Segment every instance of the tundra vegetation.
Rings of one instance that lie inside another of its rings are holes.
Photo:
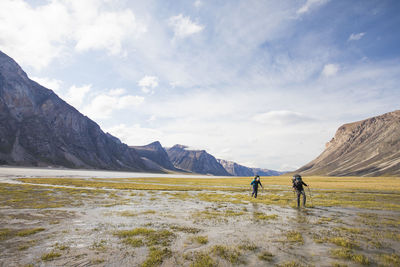
[[[89,178],[26,178],[14,179],[13,183],[0,182],[0,265],[39,266],[70,265],[82,265],[101,266],[107,265],[158,266],[244,266],[248,265],[289,266],[368,266],[400,266],[400,178],[390,177],[304,177],[305,181],[311,186],[311,192],[306,189],[308,199],[307,208],[297,209],[294,195],[290,185],[290,177],[277,177],[262,177],[263,189],[256,200],[250,196],[250,178],[131,178],[111,179]]]

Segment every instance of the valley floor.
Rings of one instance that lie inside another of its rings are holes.
[[[0,180],[0,266],[257,266],[400,266],[400,178],[316,177],[305,177],[305,182],[311,185],[311,191],[307,191],[308,207],[300,209],[295,208],[295,199],[290,187],[290,177],[265,177],[261,179],[265,188],[256,200],[250,197],[250,178],[173,178],[169,177],[125,178],[26,178],[8,177]]]

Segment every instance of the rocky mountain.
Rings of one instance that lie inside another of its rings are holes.
[[[283,174],[285,172],[281,172],[267,169],[257,168],[252,168],[241,165],[234,162],[220,159],[216,159],[224,168],[227,172],[233,176],[252,176],[256,175],[265,176],[278,176]]]
[[[221,159],[217,159],[218,163],[220,163],[223,167],[230,175],[235,176],[253,176],[254,174],[253,170],[251,168],[238,164],[234,162]]]
[[[149,165],[150,163],[155,169],[157,165],[158,166],[162,169],[175,171],[177,170],[174,166],[170,160],[168,155],[166,151],[158,141],[157,141],[144,146],[132,146],[145,162],[145,164]]]
[[[189,150],[187,146],[180,145],[176,145],[166,150],[171,161],[176,168],[184,170],[190,172],[201,174],[206,174],[222,176],[231,176],[224,168],[216,159],[216,158],[208,153],[204,150]]]
[[[155,171],[146,165],[136,151],[109,134],[104,133],[97,124],[58,97],[54,92],[29,79],[27,75],[13,59],[0,51],[0,164],[32,166],[61,166],[73,168],[93,168],[115,170],[144,171]]]
[[[400,110],[374,117],[364,120],[343,125],[337,131],[331,141],[326,144],[326,149],[315,159],[295,172],[298,172],[307,175],[351,176],[400,176]]]

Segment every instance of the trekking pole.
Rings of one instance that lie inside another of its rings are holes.
[[[312,197],[311,191],[309,186],[307,186],[307,187],[309,191],[310,198],[311,202],[311,206],[313,206]]]

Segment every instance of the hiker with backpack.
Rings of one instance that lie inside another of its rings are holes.
[[[259,175],[256,175],[250,185],[254,186],[253,187],[252,197],[257,198],[258,190],[258,185],[259,185],[263,188],[262,184],[261,184]]]
[[[302,194],[303,198],[303,207],[305,207],[306,203],[306,195],[304,190],[303,185],[308,187],[308,185],[307,184],[303,182],[301,175],[297,174],[293,176],[292,180],[293,186],[292,186],[295,191],[297,194],[297,203],[298,209],[300,206],[300,197]]]

